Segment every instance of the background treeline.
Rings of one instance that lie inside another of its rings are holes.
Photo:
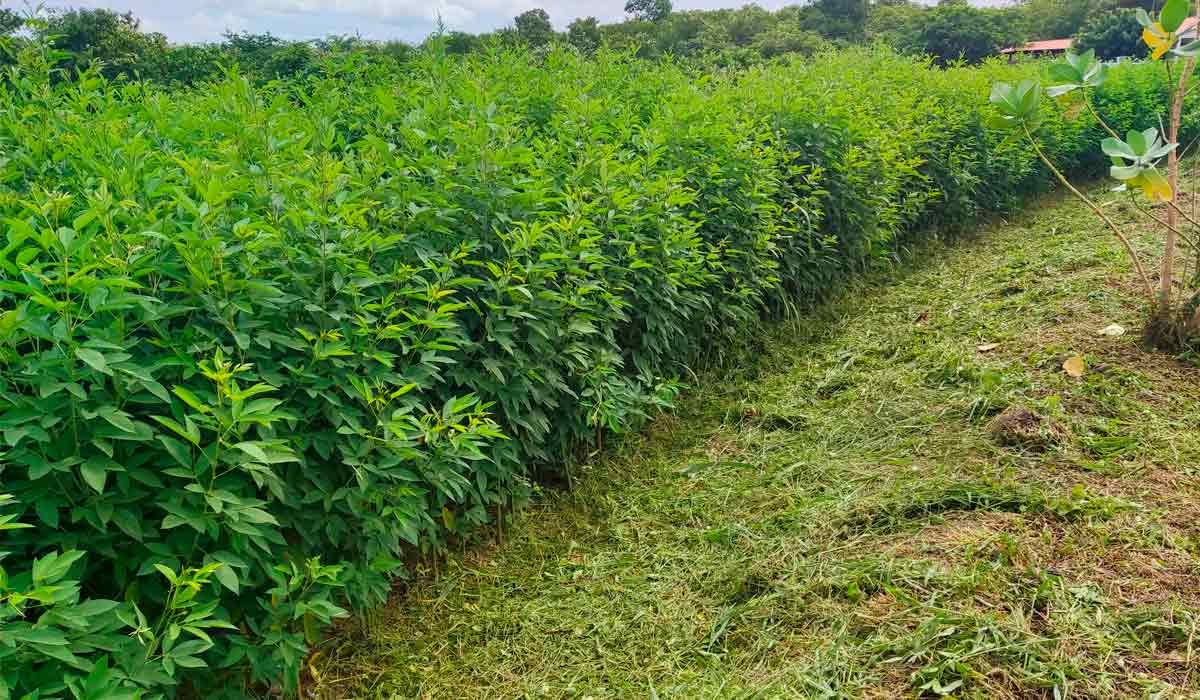
[[[986,212],[1008,209],[1050,181],[1033,152],[986,128],[990,85],[1034,76],[1041,66],[998,62],[942,68],[881,46],[827,50],[697,79],[693,68],[601,48],[589,57],[568,46],[497,48],[451,56],[445,38],[406,58],[399,72],[371,50],[318,53],[301,76],[263,82],[232,69],[196,90],[107,78],[96,64],[75,75],[79,57],[33,38],[21,46],[0,84],[0,590],[0,696],[55,698],[240,696],[244,688],[295,690],[308,652],[334,617],[381,602],[418,557],[437,557],[525,501],[537,476],[563,476],[614,432],[631,430],[672,399],[680,377],[740,342],[766,317],[800,313],[852,275],[927,238],[973,226]],[[1149,63],[1116,66],[1094,104],[1117,130],[1154,126],[1166,86],[1164,72]],[[1102,130],[1089,115],[1047,99],[1039,137],[1050,158],[1073,172],[1103,169]],[[1190,116],[1183,141],[1197,134]]]
[[[442,30],[428,40],[441,42],[451,54],[522,45],[539,51],[558,43],[588,54],[602,47],[635,51],[640,58],[674,57],[698,62],[703,66],[746,65],[788,54],[809,55],[826,47],[884,42],[903,54],[932,56],[943,62],[962,58],[972,63],[1025,40],[1076,37],[1084,48],[1094,48],[1103,59],[1145,54],[1133,8],[1153,9],[1156,0],[1032,0],[1001,8],[973,7],[963,0],[946,0],[932,7],[902,0],[821,0],[772,12],[751,4],[738,9],[673,11],[669,0],[629,0],[627,21],[602,25],[593,17],[573,19],[562,33],[555,30],[548,12],[537,8],[518,15],[511,26],[481,35]],[[162,34],[141,31],[137,17],[104,9],[54,10],[29,21],[12,9],[0,9],[0,36],[7,36],[9,45],[36,38],[50,42],[72,67],[98,62],[105,77],[138,77],[163,83],[188,85],[217,77],[225,67],[235,64],[246,74],[265,80],[304,75],[324,56],[353,50],[357,55],[391,64],[404,63],[419,48],[401,41],[370,41],[352,36],[290,42],[270,34],[228,33],[220,42],[172,46]],[[0,62],[13,60],[11,48]]]

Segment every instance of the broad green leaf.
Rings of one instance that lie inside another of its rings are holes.
[[[184,401],[187,405],[203,414],[211,413],[211,408],[205,404],[194,394],[184,386],[178,385],[172,388],[172,392]]]
[[[1166,32],[1175,32],[1187,17],[1189,12],[1189,4],[1188,0],[1166,0],[1160,13],[1159,23]]]
[[[214,574],[218,581],[226,588],[236,595],[239,591],[239,580],[236,572],[232,567],[227,564],[223,564],[215,570]]]
[[[1129,166],[1110,166],[1110,175],[1114,178],[1122,181],[1131,179],[1137,176],[1142,170],[1141,166],[1134,165]]]
[[[164,576],[172,585],[176,584],[177,580],[176,573],[169,568],[161,564],[155,563],[153,565],[154,569]]]
[[[105,357],[98,351],[88,348],[78,348],[74,351],[77,357],[93,369],[104,374],[112,376],[112,372],[109,368]]]
[[[106,484],[107,476],[106,465],[100,460],[89,460],[80,466],[81,475],[85,482],[94,490],[98,493],[103,493]]]
[[[1137,158],[1137,154],[1128,144],[1113,137],[1107,137],[1101,143],[1102,152],[1109,156],[1127,158],[1132,160]]]
[[[1172,52],[1178,55],[1186,57],[1191,57],[1200,56],[1200,40],[1196,40],[1173,49]]]
[[[1149,145],[1149,141],[1144,132],[1132,130],[1127,133],[1126,140],[1128,146],[1136,156],[1140,156],[1146,153]]]
[[[1081,87],[1081,85],[1075,84],[1064,84],[1060,85],[1055,85],[1046,88],[1046,92],[1050,97],[1055,98],[1073,91]]]

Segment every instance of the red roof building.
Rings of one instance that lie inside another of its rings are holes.
[[[1011,47],[1003,49],[1000,53],[1005,55],[1024,54],[1039,56],[1051,55],[1065,52],[1066,50],[1070,49],[1073,43],[1073,39],[1068,38],[1066,39],[1058,39],[1035,41],[1027,43],[1019,47]]]
[[[1072,47],[1073,43],[1071,38],[1033,41],[1018,47],[1011,47],[1003,49],[1000,53],[1013,58],[1018,55],[1027,55],[1036,57],[1051,56],[1063,53]],[[1181,43],[1188,43],[1200,37],[1198,26],[1200,22],[1196,16],[1192,15],[1186,18],[1176,31]]]

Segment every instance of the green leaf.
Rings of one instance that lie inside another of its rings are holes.
[[[190,469],[193,466],[189,448],[179,441],[164,435],[159,435],[158,439],[164,446],[169,454],[181,465]]]
[[[172,419],[161,416],[152,416],[153,419],[190,442],[194,445],[198,446],[200,441],[198,435],[195,435]]]
[[[1047,68],[1047,77],[1057,83],[1073,83],[1080,82],[1082,78],[1082,74],[1074,66],[1061,62],[1057,62],[1050,64]]]
[[[270,464],[270,459],[258,442],[239,442],[234,446],[248,455],[257,462],[265,464]]]
[[[1041,93],[1039,81],[1030,79],[1021,81],[1017,88],[1020,95],[1020,116],[1028,120],[1032,118],[1037,112]]]
[[[1145,9],[1138,7],[1135,11],[1135,16],[1139,24],[1144,27],[1152,27],[1153,21]]]
[[[1113,137],[1107,137],[1101,143],[1101,148],[1104,154],[1113,157],[1124,158],[1132,160],[1136,159],[1137,155],[1128,144]]]
[[[232,567],[224,563],[213,573],[218,581],[226,588],[236,595],[239,591],[239,580],[236,572]]]
[[[990,102],[997,107],[1000,111],[1009,116],[1017,116],[1019,112],[1019,99],[1016,94],[1016,88],[1008,83],[1002,82],[997,82],[993,84],[990,98]]]
[[[131,433],[136,433],[137,429],[127,413],[119,410],[112,406],[104,406],[97,409],[97,413],[108,422],[115,427],[124,432]]]
[[[80,466],[81,475],[86,483],[94,489],[98,494],[103,492],[106,484],[107,474],[106,466],[101,460],[89,460]]]
[[[60,553],[52,553],[34,561],[32,576],[35,585],[52,584],[57,582],[67,574],[74,563],[84,556],[85,552],[78,550],[70,550]]]
[[[1194,57],[1200,55],[1200,40],[1197,40],[1173,49],[1173,53],[1180,56],[1187,57]]]
[[[1131,165],[1129,166],[1110,166],[1110,174],[1113,178],[1124,181],[1132,179],[1138,175],[1143,169],[1137,165]]]
[[[65,646],[69,644],[69,641],[61,630],[50,628],[29,628],[27,629],[16,629],[9,632],[13,641],[52,646]]]
[[[1047,87],[1046,92],[1048,96],[1055,98],[1073,91],[1083,86],[1076,84],[1064,84]]]
[[[1188,0],[1168,0],[1163,6],[1159,16],[1159,21],[1163,28],[1168,32],[1175,32],[1182,24],[1187,17],[1189,12],[1189,4]]]
[[[207,406],[187,388],[183,386],[176,386],[171,389],[177,396],[194,409],[203,414],[211,413],[211,409]]]
[[[177,576],[171,569],[162,564],[156,563],[153,566],[158,572],[168,579],[171,584],[175,585],[177,581]]]
[[[77,357],[93,369],[104,374],[112,376],[112,372],[109,368],[105,357],[97,351],[89,348],[78,348],[74,351]]]

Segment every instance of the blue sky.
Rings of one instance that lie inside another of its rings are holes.
[[[473,32],[486,31],[510,24],[514,16],[533,7],[545,8],[559,29],[578,16],[595,16],[603,22],[622,19],[624,0],[388,0],[66,0],[50,0],[45,6],[104,7],[120,11],[131,11],[142,19],[144,30],[162,32],[174,43],[216,40],[227,29],[235,31],[266,32],[293,39],[321,37],[332,34],[357,34],[367,38],[419,41],[432,32],[439,12],[449,28]],[[707,9],[741,5],[740,0],[675,0],[675,9]],[[757,4],[772,10],[787,4],[796,4],[797,0],[760,0]],[[20,9],[24,0],[0,0],[0,6]]]

